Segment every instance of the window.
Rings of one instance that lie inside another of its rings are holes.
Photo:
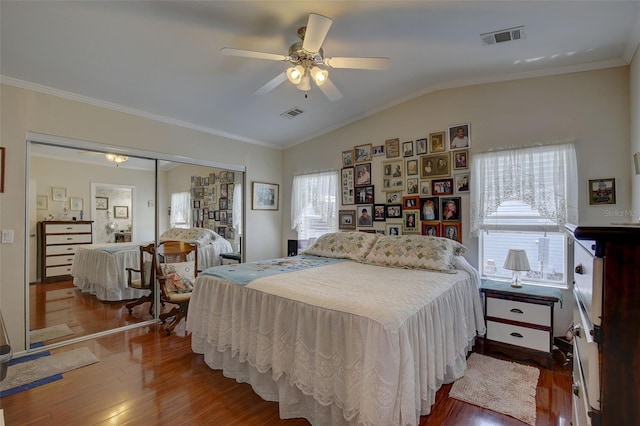
[[[291,218],[292,230],[298,231],[298,241],[307,241],[312,238],[316,238],[327,232],[337,232],[337,216],[338,204],[337,200],[338,188],[338,171],[329,171],[295,176],[294,178],[292,192]]]
[[[473,158],[471,202],[471,234],[479,237],[479,268],[482,276],[497,279],[510,279],[512,272],[503,268],[509,248],[517,248],[526,250],[531,270],[522,274],[524,283],[563,287],[567,288],[567,240],[564,230],[564,223],[577,223],[577,172],[575,150],[572,144],[561,144],[476,154]]]
[[[170,218],[170,226],[178,228],[189,228],[191,221],[191,201],[190,192],[171,193]]]

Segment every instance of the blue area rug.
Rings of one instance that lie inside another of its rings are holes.
[[[56,374],[51,376],[9,389],[0,392],[0,398],[14,394],[22,391],[31,389],[63,378],[62,374]],[[50,355],[50,352],[47,351],[43,352],[26,356],[10,360],[8,364],[9,367],[15,365],[29,361],[32,361]],[[37,345],[39,346],[43,344]]]

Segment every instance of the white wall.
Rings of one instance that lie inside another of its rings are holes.
[[[0,195],[0,229],[11,229],[15,231],[15,243],[0,245],[0,311],[6,321],[11,344],[16,352],[25,349],[25,273],[24,268],[26,252],[25,244],[27,223],[26,184],[26,141],[27,131],[111,145],[115,145],[209,161],[246,168],[246,181],[245,198],[251,200],[250,184],[253,180],[281,184],[282,151],[245,143],[94,106],[3,84],[0,88],[0,135],[1,145],[6,147],[5,192]],[[246,209],[246,256],[248,261],[281,256],[281,211],[262,212]]]
[[[602,225],[630,219],[616,216],[616,212],[628,212],[631,205],[631,188],[629,152],[629,67],[620,67],[610,69],[471,86],[439,91],[425,95],[289,149],[284,152],[283,197],[283,244],[289,239],[296,239],[296,234],[290,228],[290,195],[293,176],[300,173],[325,169],[339,169],[341,165],[341,152],[360,144],[382,145],[386,139],[399,138],[401,142],[426,137],[430,133],[447,130],[449,126],[461,123],[471,123],[471,154],[492,149],[573,140],[576,146],[579,168],[579,222],[583,225]],[[610,206],[588,206],[587,181],[596,178],[616,178],[617,204]],[[463,244],[469,248],[466,258],[474,265],[478,263],[477,239],[469,237],[469,196],[462,196]],[[374,157],[372,163],[372,183],[376,185],[376,202],[384,202],[381,187],[381,157]],[[556,322],[557,331],[568,324],[571,318],[570,303],[566,303]],[[374,222],[376,228],[383,229],[384,222]],[[567,291],[565,300],[570,300],[571,294]]]

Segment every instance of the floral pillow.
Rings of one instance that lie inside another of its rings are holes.
[[[195,228],[173,228],[161,234],[160,241],[174,240],[192,242],[198,243],[202,245],[211,243],[211,241],[215,240],[219,235],[210,229],[193,227]]]
[[[462,254],[466,249],[463,245],[451,239],[416,235],[405,235],[403,236],[381,236],[364,260],[364,263],[391,267],[430,270],[445,272],[452,272],[455,268],[456,256]]]
[[[361,261],[365,258],[377,240],[378,235],[376,234],[361,232],[338,232],[334,233],[328,233],[321,236],[308,248],[304,252],[304,254],[333,258],[340,258]]]
[[[162,273],[166,278],[165,288],[168,292],[187,293],[192,291],[195,279],[195,273],[194,262],[180,262],[178,263],[161,264]]]

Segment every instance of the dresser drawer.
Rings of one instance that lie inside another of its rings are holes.
[[[92,234],[70,234],[66,235],[46,235],[46,245],[57,244],[90,244],[92,241]]]
[[[92,233],[92,225],[88,223],[86,224],[78,224],[70,223],[68,224],[47,224],[45,228],[45,233],[48,234],[73,233]]]
[[[552,306],[542,305],[491,297],[487,297],[487,317],[492,317],[545,326],[551,326],[551,312]]]
[[[65,265],[71,265],[73,261],[74,256],[72,255],[62,255],[60,256],[48,256],[46,259],[46,266],[48,267],[52,266]]]
[[[70,275],[71,273],[72,266],[70,265],[67,265],[63,266],[58,266],[46,267],[46,277],[49,277],[65,275]]]
[[[602,258],[596,257],[580,243],[576,243],[574,250],[574,262],[575,266],[574,279],[574,287],[577,291],[581,303],[584,304],[586,313],[590,322],[597,325],[601,325],[604,266],[604,262]]]
[[[540,351],[547,352],[551,352],[551,337],[550,332],[546,331],[491,321],[486,322],[487,331],[486,338],[492,340],[504,343],[528,348]]]
[[[78,246],[76,245],[56,245],[54,246],[47,246],[45,250],[45,255],[48,256],[54,255],[71,254],[75,254],[76,250]]]

